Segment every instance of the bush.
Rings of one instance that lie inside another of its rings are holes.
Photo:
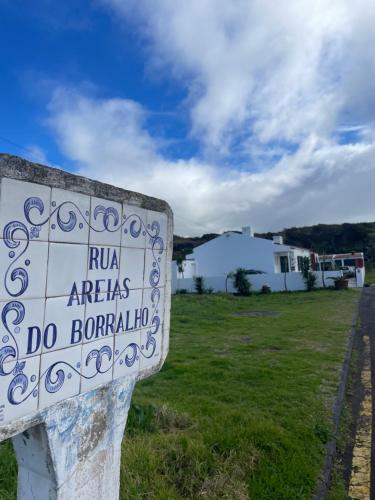
[[[270,294],[271,292],[272,291],[270,286],[266,284],[264,284],[261,289],[260,292],[262,294]]]
[[[310,260],[307,256],[302,258],[301,267],[301,272],[307,291],[311,291],[315,289],[316,283],[316,275],[312,272],[310,270]]]
[[[178,289],[176,290],[176,294],[187,294],[188,292],[188,290],[183,288],[184,289]]]
[[[307,278],[307,279],[305,282],[307,290],[307,291],[311,291],[315,289],[316,287],[316,280],[317,280],[316,276],[313,272],[309,272]]]
[[[246,270],[242,268],[238,268],[234,274],[234,286],[240,296],[249,296],[250,294],[251,285],[247,278],[246,271]]]
[[[194,287],[197,294],[203,294],[205,290],[204,287],[204,278],[201,276],[197,276],[195,277],[194,278]]]

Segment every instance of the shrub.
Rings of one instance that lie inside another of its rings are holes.
[[[337,290],[346,289],[348,288],[348,279],[344,276],[343,275],[341,276],[327,278],[333,280],[335,289]]]
[[[311,291],[315,289],[316,283],[316,276],[310,269],[310,259],[307,257],[303,257],[301,263],[301,272],[307,291]]]
[[[238,268],[234,274],[234,286],[240,296],[249,296],[250,294],[251,285],[246,275],[246,270],[242,268]]]
[[[188,290],[183,288],[182,289],[178,289],[176,290],[176,294],[187,294],[188,292]]]
[[[203,294],[205,290],[204,287],[204,278],[201,276],[197,276],[195,277],[194,278],[194,287],[197,294]]]
[[[317,281],[316,275],[312,272],[309,271],[307,278],[307,279],[305,282],[307,290],[307,291],[311,291],[315,289],[316,287],[316,279]]]
[[[272,290],[271,291],[271,287],[267,284],[264,284],[261,289],[260,292],[262,294],[270,294]]]

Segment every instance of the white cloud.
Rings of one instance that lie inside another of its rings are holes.
[[[277,229],[286,226],[323,222],[335,222],[345,220],[359,220],[372,218],[373,210],[371,199],[375,173],[375,143],[342,146],[311,135],[293,155],[286,155],[270,169],[257,172],[243,172],[233,169],[224,171],[211,164],[196,159],[175,161],[168,161],[159,154],[156,142],[142,126],[146,112],[136,103],[121,99],[102,100],[59,88],[50,103],[50,124],[57,133],[62,151],[77,163],[82,174],[126,188],[166,199],[171,205],[176,215],[176,231],[181,234],[199,234],[211,231],[219,231],[252,223],[257,230]]]
[[[267,0],[234,0],[223,2],[215,0],[192,0],[185,2],[170,0],[159,0],[157,4],[149,0],[101,0],[113,8],[119,16],[135,20],[150,47],[154,65],[163,67],[167,74],[169,69],[188,88],[193,131],[197,136],[204,137],[206,146],[210,149],[230,152],[233,141],[237,144],[239,132],[250,140],[247,145],[253,146],[258,142],[280,141],[299,142],[312,133],[325,135],[331,132],[346,111],[356,112],[355,119],[370,118],[366,110],[370,99],[374,105],[375,91],[371,76],[375,76],[375,63],[371,49],[375,41],[374,23],[375,19],[375,7],[372,0],[360,0],[354,8],[352,0],[289,0],[285,1]]]
[[[375,6],[372,0],[358,0],[354,6],[352,0],[231,0],[220,2],[216,0],[157,0],[96,0],[113,11],[117,20],[134,23],[145,44],[146,74],[175,80],[186,88],[188,96],[184,103],[191,117],[191,132],[201,144],[201,155],[187,160],[167,160],[162,154],[161,143],[147,131],[148,111],[134,101],[119,98],[99,99],[81,91],[57,88],[49,105],[50,121],[64,153],[79,165],[83,174],[166,199],[175,211],[177,232],[194,234],[237,227],[251,222],[259,230],[314,223],[366,220],[373,220],[372,187],[375,180],[375,60],[372,49],[375,45]],[[339,144],[338,136],[357,133],[357,143],[349,145]],[[235,167],[237,155],[241,155],[242,169]],[[225,162],[231,166],[223,168]]]

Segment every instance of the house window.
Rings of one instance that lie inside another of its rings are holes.
[[[281,272],[284,273],[289,272],[289,266],[288,257],[286,256],[280,256],[280,264]]]

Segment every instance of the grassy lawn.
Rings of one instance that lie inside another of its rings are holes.
[[[324,456],[324,445],[330,433],[330,413],[337,389],[340,370],[353,313],[359,297],[356,289],[341,292],[323,291],[304,293],[257,295],[246,298],[222,295],[174,296],[173,301],[170,354],[161,373],[137,385],[123,446],[121,478],[121,499],[137,498],[150,499],[207,498],[250,499],[310,499]],[[7,500],[15,498],[16,467],[9,443],[3,443],[0,447],[0,498]],[[268,316],[250,317],[233,313],[260,311],[276,313]]]
[[[370,284],[375,284],[375,267],[371,266],[366,266],[365,282],[369,283]]]
[[[330,431],[330,413],[337,390],[338,379],[353,312],[358,300],[358,291],[350,290],[345,292],[323,291],[311,293],[276,294],[246,298],[227,296],[175,296],[173,306],[170,355],[161,373],[137,386],[134,396],[128,435],[123,444],[123,457],[121,498],[207,498],[297,499],[310,498],[323,460],[324,446]],[[241,311],[273,311],[281,314],[274,317],[237,317],[232,314]]]

